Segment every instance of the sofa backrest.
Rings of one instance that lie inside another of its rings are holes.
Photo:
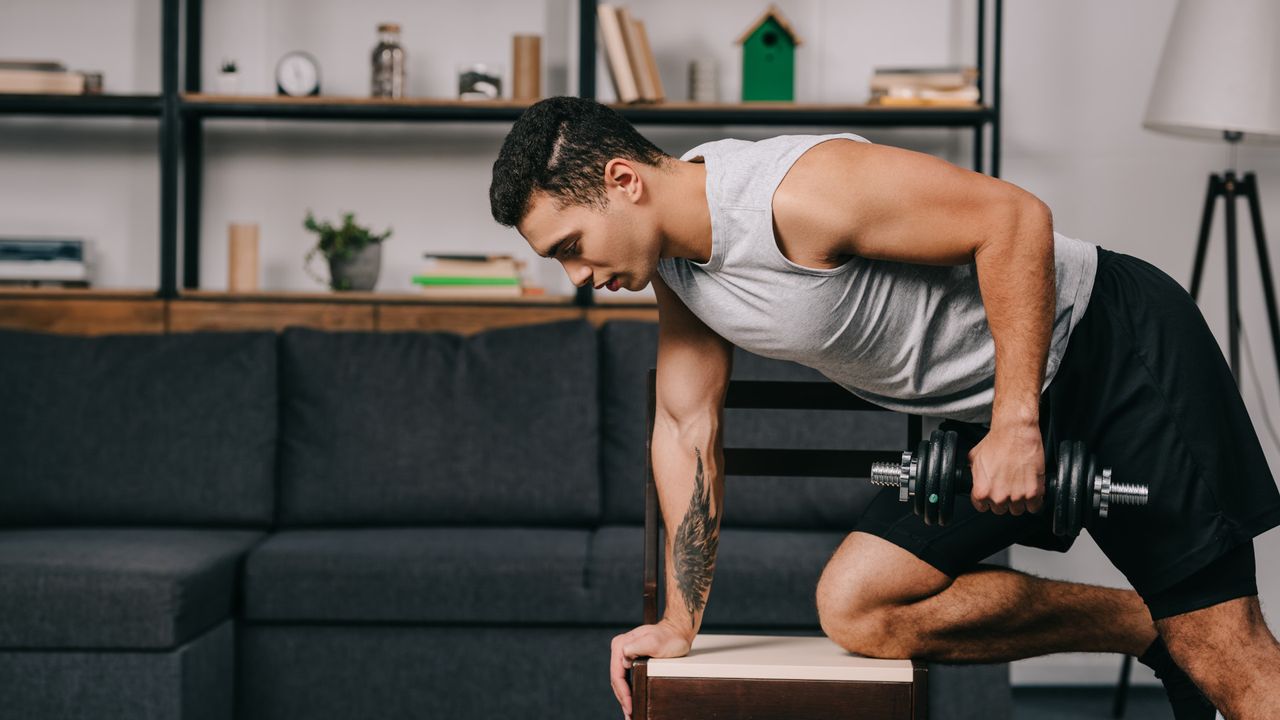
[[[657,365],[657,323],[641,321],[606,322],[601,331],[601,388],[603,508],[603,524],[644,524],[644,503],[647,370]],[[825,478],[728,476],[726,483],[723,525],[807,529],[849,529],[878,489],[859,479]],[[727,409],[724,422],[724,447],[760,448],[878,450],[906,447],[907,415],[887,412]],[[735,347],[732,379],[749,380],[804,381],[827,380],[820,372],[792,362],[766,358]]]
[[[276,337],[272,332],[205,333],[84,337],[0,330],[0,525],[200,525],[267,526],[273,518],[277,393]]]
[[[595,329],[583,319],[491,330],[466,337],[446,332],[332,332],[290,327],[281,336],[281,488],[279,524],[283,526],[350,524],[469,524],[594,525],[599,519],[597,339]]]

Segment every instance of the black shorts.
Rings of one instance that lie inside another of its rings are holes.
[[[1113,507],[1109,518],[1092,523],[1086,531],[1144,599],[1155,618],[1166,617],[1256,592],[1251,539],[1280,523],[1280,495],[1227,362],[1193,299],[1176,281],[1146,261],[1098,247],[1097,275],[1086,310],[1073,331],[1056,374],[1041,399],[1041,429],[1045,444],[1047,473],[1054,473],[1059,440],[1083,440],[1102,465],[1112,468],[1114,482],[1144,482],[1150,486],[1147,507]],[[892,541],[953,578],[1013,543],[1065,553],[1073,540],[1052,535],[1050,514],[999,515],[975,511],[964,496],[958,499],[947,527],[928,526],[897,498],[897,489],[886,489],[872,501],[855,529]],[[941,428],[957,430],[974,442],[988,431],[985,426],[945,420]],[[1211,568],[1235,549],[1234,562]]]

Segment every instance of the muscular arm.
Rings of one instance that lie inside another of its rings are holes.
[[[980,289],[996,351],[995,391],[992,426],[1036,424],[1054,313],[1055,271],[1051,214],[1044,202],[1017,186],[915,151],[842,139],[821,143],[802,155],[781,184],[773,201],[778,241],[789,254],[821,259],[846,255],[934,265],[957,265],[975,261]]]

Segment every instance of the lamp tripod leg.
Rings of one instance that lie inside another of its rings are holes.
[[[1273,348],[1273,357],[1277,364],[1277,372],[1280,377],[1280,315],[1277,311],[1277,303],[1270,263],[1265,237],[1255,174],[1251,172],[1245,174],[1242,184],[1242,192],[1248,200],[1264,294],[1264,298],[1268,314],[1269,327]]]
[[[1221,182],[1219,176],[1211,173],[1209,180],[1199,233],[1190,289],[1190,293],[1193,299],[1197,299],[1202,275],[1216,199],[1221,193]]]
[[[1231,370],[1239,385],[1239,332],[1240,326],[1238,288],[1238,262],[1236,213],[1237,181],[1233,171],[1227,171],[1223,182],[1224,198],[1224,212],[1226,224],[1227,283],[1229,356]]]

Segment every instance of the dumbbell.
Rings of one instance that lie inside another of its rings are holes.
[[[946,525],[951,518],[956,494],[970,494],[973,477],[966,461],[967,449],[961,455],[958,434],[954,431],[935,430],[928,440],[921,441],[916,452],[904,451],[900,465],[889,462],[873,463],[870,480],[875,485],[899,489],[899,501],[913,503],[914,514],[922,517],[926,525]],[[1145,506],[1148,498],[1147,484],[1112,483],[1111,468],[1101,467],[1095,456],[1087,451],[1083,442],[1064,440],[1059,445],[1057,457],[1057,475],[1046,476],[1045,511],[1052,513],[1052,530],[1055,535],[1075,538],[1085,525],[1107,517],[1113,505]]]

